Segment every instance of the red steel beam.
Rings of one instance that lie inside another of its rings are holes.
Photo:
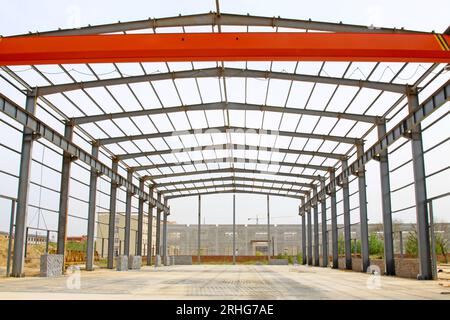
[[[97,35],[65,36],[36,36],[0,38],[0,65],[20,65],[84,63],[140,62],[183,61],[280,61],[374,61],[397,62],[424,62],[443,63],[450,62],[449,35],[433,34],[390,34],[358,33],[314,33],[215,33],[159,34]]]

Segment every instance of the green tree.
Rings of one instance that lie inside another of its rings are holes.
[[[341,255],[345,254],[345,242],[343,234],[340,234],[338,238],[338,254]]]
[[[445,263],[448,264],[448,256],[447,258],[449,246],[449,242],[448,240],[444,238],[442,234],[438,233],[439,234],[435,234],[435,242],[436,254],[438,254],[443,255]]]
[[[356,242],[356,253],[361,253],[361,241],[358,239]],[[352,241],[351,244],[351,249],[352,253],[355,253],[355,241]]]
[[[410,230],[412,231],[409,231],[405,246],[405,250],[407,254],[413,256],[413,257],[417,257],[418,255],[418,245],[417,234],[415,230]]]
[[[384,244],[382,240],[378,238],[378,237],[375,233],[371,233],[369,237],[369,254],[372,255],[383,255],[384,251]]]

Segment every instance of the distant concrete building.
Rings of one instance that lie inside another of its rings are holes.
[[[236,225],[236,247],[238,255],[266,255],[269,247],[272,255],[284,254],[295,255],[301,252],[301,225],[287,224],[270,225],[270,243],[268,242],[267,229],[267,225],[260,224],[258,225]],[[232,255],[233,241],[233,236],[232,225],[201,224],[201,255]],[[198,249],[198,230],[197,225],[175,224],[170,224],[168,227],[168,245],[169,255],[197,255]],[[394,249],[396,253],[400,253],[400,243],[403,243],[403,250],[409,233],[415,230],[415,224],[403,224],[394,223]],[[441,233],[445,239],[450,239],[450,224],[446,223],[440,223],[435,225],[436,234]],[[376,234],[379,239],[383,239],[383,229],[382,224],[369,224],[369,234]],[[360,234],[359,225],[352,225],[351,230],[351,238],[355,241],[360,238]],[[343,236],[343,225],[338,225],[338,229],[339,237]],[[329,243],[328,249],[331,255],[331,231],[329,231],[328,237]],[[321,235],[320,238],[319,246],[321,246]],[[331,230],[330,224],[327,229]],[[321,229],[321,225],[319,225],[319,232]]]
[[[268,240],[267,229],[267,225],[236,225],[236,249],[238,255],[267,255],[269,246],[272,254],[286,253],[293,256],[301,251],[301,234],[300,225],[284,225],[271,225],[270,229],[270,243]],[[232,225],[216,225],[206,224],[201,226],[201,255],[232,255],[233,245],[233,231]],[[197,225],[189,225],[173,224],[168,226],[168,242],[169,254],[180,255],[196,255],[198,249],[197,240],[198,232]],[[272,247],[271,243],[276,244]]]
[[[108,237],[109,212],[102,212],[98,214],[97,233],[95,243],[97,253],[102,257],[107,257]],[[125,214],[122,212],[116,214],[114,244],[114,249],[115,255],[123,254],[124,248],[124,242]],[[130,249],[130,254],[136,254],[137,247],[138,213],[131,213],[131,220]],[[148,229],[146,215],[144,219],[142,244],[143,252],[143,256],[147,255],[147,233]],[[155,252],[156,238],[156,216],[153,217],[152,248],[152,256]],[[168,221],[169,226],[174,222]],[[161,235],[162,233],[162,221],[161,219]]]
[[[284,254],[293,255],[301,253],[301,224],[274,224],[270,226],[270,242],[268,242],[267,225],[261,224],[249,224],[247,225],[236,225],[236,245],[237,255],[266,255],[269,247],[272,255]],[[201,255],[232,255],[233,241],[232,225],[201,224]],[[197,255],[197,224],[177,224],[168,220],[168,255]],[[98,218],[96,242],[96,251],[101,256],[106,257],[108,241],[108,228],[109,212],[98,213]],[[414,224],[394,223],[394,253],[400,254],[400,242],[405,247],[409,232],[416,230]],[[118,213],[116,217],[115,240],[115,254],[123,253],[124,247],[124,234],[125,218],[124,213]],[[137,234],[137,213],[133,213],[131,219],[130,254],[136,254]],[[450,223],[439,223],[435,225],[436,234],[441,234],[446,239],[450,239]],[[382,224],[369,224],[369,234],[376,234],[379,239],[383,239],[383,229]],[[143,229],[143,254],[147,256],[147,220],[145,217]],[[359,225],[351,225],[351,232],[352,242],[360,238]],[[153,218],[152,256],[155,252],[156,238],[156,217]],[[328,226],[329,253],[331,254],[331,225]],[[343,236],[343,225],[338,225],[339,237]],[[319,233],[321,230],[321,225],[319,225]],[[321,248],[321,235],[319,244]]]

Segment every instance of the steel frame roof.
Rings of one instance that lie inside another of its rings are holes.
[[[167,72],[149,73],[143,63],[133,64],[139,71],[137,75],[126,75],[121,64],[114,63],[112,72],[106,74],[96,71],[98,66],[87,64],[82,66],[95,80],[83,80],[88,76],[65,65],[54,66],[67,81],[56,82],[53,75],[37,65],[29,68],[40,81],[30,80],[22,75],[24,71],[9,67],[2,67],[4,79],[17,83],[30,93],[36,94],[39,99],[38,103],[51,109],[61,123],[75,126],[77,132],[82,138],[99,144],[103,152],[113,159],[118,159],[127,169],[144,173],[139,177],[155,185],[164,194],[166,199],[195,195],[234,192],[238,193],[251,192],[259,194],[270,194],[297,198],[311,191],[311,183],[324,180],[325,176],[316,172],[339,166],[340,161],[353,155],[355,145],[362,145],[365,138],[377,123],[388,121],[388,115],[400,106],[409,90],[416,90],[424,79],[439,66],[435,63],[424,69],[412,84],[401,83],[402,73],[410,63],[399,64],[389,81],[374,81],[374,75],[386,71],[380,62],[367,63],[367,74],[357,79],[350,73],[353,63],[349,62],[339,76],[324,75],[329,62],[321,62],[316,74],[299,73],[302,62],[295,61],[294,71],[275,71],[274,63],[270,62],[268,71],[249,68],[246,61],[243,68],[228,67],[226,62],[217,61],[215,67],[208,68],[198,67],[192,62],[182,70],[174,70],[168,62],[164,64]],[[209,13],[86,27],[78,29],[49,31],[30,35],[80,35],[125,32],[147,29],[154,33],[165,27],[178,27],[183,34],[185,27],[210,26],[212,32],[221,32],[220,26],[246,27],[248,33],[250,28],[271,27],[275,33],[281,28],[337,32],[393,33],[398,34],[418,32],[409,30],[383,28],[371,29],[364,26],[275,18]],[[230,111],[243,112],[246,119],[247,112],[260,112],[262,119],[260,127],[230,125]],[[254,78],[266,82],[265,103],[261,104],[247,102],[248,82]],[[287,106],[294,84],[308,83],[312,86],[305,104],[294,107]],[[281,81],[286,83],[289,89],[282,105],[267,104],[271,81]],[[201,103],[185,104],[180,93],[180,86],[177,81],[194,81]],[[328,110],[333,98],[341,87],[354,88],[350,102],[340,111]],[[133,84],[147,84],[161,106],[148,106],[141,102]],[[245,100],[229,101],[227,87],[233,79],[241,79],[245,84]],[[198,82],[203,79],[216,83],[220,92],[215,102],[204,102],[204,92]],[[161,97],[162,90],[155,87],[160,81],[171,87],[180,102],[179,106],[166,106]],[[138,108],[131,110],[120,102],[112,89],[123,86],[136,99]],[[320,107],[311,107],[308,102],[321,85],[332,86],[331,94]],[[385,92],[396,95],[395,101],[375,115],[367,113]],[[357,114],[348,111],[352,103],[365,94],[366,90],[376,90],[375,98],[368,97],[368,105]],[[92,90],[101,89],[121,111],[111,112],[102,105]],[[270,112],[281,113],[278,130],[263,129],[265,115]],[[180,114],[185,116],[189,125],[188,130],[178,130],[169,114]],[[189,116],[192,112],[200,112],[206,120],[206,126],[194,129]],[[223,126],[210,125],[206,114],[210,111],[222,112]],[[290,168],[287,172],[245,166],[248,162],[269,166],[273,163]],[[315,132],[322,117],[336,120],[324,134]],[[306,115],[318,120],[311,131],[302,131],[301,120]],[[140,117],[145,117],[156,130],[152,133],[145,133],[135,119]],[[160,129],[157,122],[151,116],[165,116],[174,130],[168,131]],[[282,120],[295,115],[295,130],[283,130]],[[339,135],[331,133],[343,121],[351,121],[350,129]],[[118,121],[125,118],[139,134],[127,134]],[[283,154],[280,161],[262,159],[258,156],[264,152]],[[348,136],[359,123],[369,125],[367,130],[360,130],[358,137]],[[256,158],[233,155],[236,150],[257,152]],[[206,150],[215,153],[221,150],[228,152],[228,156],[205,157]],[[242,143],[232,142],[232,131],[238,132],[246,140]],[[271,134],[277,137],[271,145],[260,143],[264,136]],[[56,102],[52,102],[55,96],[76,111],[68,112]],[[304,147],[299,149],[292,146],[294,139],[305,139]],[[246,142],[248,134],[255,134],[259,140],[258,144]],[[319,140],[320,144],[312,149],[305,148],[311,140]],[[84,100],[97,107],[97,113],[83,106]],[[194,146],[185,145],[183,140],[186,136],[196,141]],[[279,137],[288,138],[288,147],[278,145]],[[247,185],[235,181],[250,181],[272,185]],[[298,162],[301,155],[312,157],[306,164]],[[322,150],[324,144],[331,141],[335,144],[326,152]],[[113,135],[102,122],[107,122],[119,135]],[[146,141],[151,150],[144,150],[138,140]],[[199,142],[199,135],[207,136],[210,143]],[[222,143],[217,142],[217,135],[224,135],[227,141]],[[217,167],[217,159],[226,160],[226,165]],[[180,153],[187,155],[188,161],[177,159]],[[201,154],[201,160],[194,160],[192,155],[197,152]],[[250,174],[258,178],[248,178],[235,174]],[[277,180],[277,177],[290,177],[293,181]],[[290,189],[273,186],[276,184],[290,185]],[[165,144],[164,149],[155,145],[157,140]],[[287,161],[286,157],[297,155],[295,161]],[[211,175],[227,173],[225,177],[211,177]],[[269,176],[274,180],[260,179],[263,175]],[[232,180],[228,185],[215,183]],[[190,192],[206,188],[206,192]],[[294,172],[293,168],[301,168],[300,172]],[[306,178],[309,182],[302,182],[297,180]],[[172,160],[162,157],[172,155]],[[177,139],[175,145],[170,139]],[[190,183],[195,187],[185,187]],[[244,167],[237,167],[243,162]]]

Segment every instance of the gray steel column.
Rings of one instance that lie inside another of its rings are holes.
[[[156,228],[156,238],[155,251],[155,255],[160,255],[161,229],[161,209],[157,207]],[[162,194],[159,192],[157,192],[157,199],[160,203]]]
[[[350,206],[349,185],[348,178],[346,178],[342,181],[343,203],[343,208],[344,230],[344,236],[345,258],[345,268],[351,271],[352,267],[352,263],[351,240],[351,229]],[[347,160],[342,160],[342,169],[345,170],[348,168],[348,164]]]
[[[94,270],[93,265],[94,261],[95,231],[96,207],[97,181],[99,174],[95,169],[91,168],[90,175],[89,195],[88,214],[87,239],[86,258],[86,270],[90,271]],[[92,149],[91,153],[92,157],[98,159],[99,147],[94,141],[92,144]]]
[[[362,271],[365,273],[370,265],[369,246],[368,237],[368,225],[367,204],[366,183],[365,170],[365,166],[363,166],[355,173],[358,178],[358,189],[359,201],[360,223],[360,228],[361,250],[361,261]],[[359,143],[356,147],[357,149],[357,157],[361,157],[364,153],[364,145]]]
[[[309,205],[307,209],[306,208],[307,220],[307,242],[308,240],[307,251],[308,257],[307,259],[308,265],[312,265],[313,258],[312,257],[312,229],[311,212],[311,208]],[[308,202],[310,198],[310,194],[308,194],[307,196],[307,200]]]
[[[299,198],[301,199],[300,213],[302,222],[301,224],[301,228],[302,236],[301,234],[302,240],[302,264],[305,265],[307,264],[307,259],[306,240],[306,216],[304,208],[305,201],[303,197]]]
[[[433,276],[431,260],[430,238],[428,212],[425,167],[423,153],[422,135],[421,130],[421,126],[419,123],[412,131],[407,133],[410,135],[411,142],[415,190],[416,216],[417,224],[416,222],[418,245],[418,252],[420,267],[419,279],[425,280],[429,280],[433,279]],[[407,95],[409,112],[412,112],[419,108],[418,96],[416,92]]]
[[[163,250],[162,257],[163,265],[167,266],[168,264],[168,255],[167,236],[167,231],[168,233],[167,226],[167,218],[169,213],[165,211],[163,213],[163,223],[162,242],[162,252]],[[164,203],[167,208],[167,199],[164,199]]]
[[[59,210],[58,224],[57,245],[57,254],[65,256],[65,246],[67,230],[68,205],[69,195],[70,177],[71,165],[73,158],[70,153],[63,152],[62,159],[62,165],[60,187]],[[65,130],[64,135],[67,140],[72,141],[73,133],[73,125],[67,123],[65,126]]]
[[[380,167],[381,197],[382,199],[383,223],[384,241],[384,250],[385,272],[386,275],[395,275],[395,264],[394,255],[393,238],[392,215],[390,189],[389,164],[388,159],[388,150],[383,150],[378,156]],[[386,124],[382,122],[377,125],[378,138],[382,139],[386,133]]]
[[[336,195],[336,190],[334,186],[330,191],[331,207],[331,224],[332,252],[332,257],[333,263],[332,268],[336,269],[339,267],[338,264],[339,257],[338,250],[338,239],[337,218]],[[335,169],[332,169],[328,172],[330,172],[330,181],[336,180],[335,179]]]
[[[201,261],[201,238],[201,195],[198,195],[198,217],[197,242],[197,262],[200,263]]]
[[[235,230],[236,232],[235,223],[235,194],[233,194],[233,224],[232,228],[233,236],[233,265],[236,264],[236,237]]]
[[[28,203],[28,196],[30,177],[30,170],[31,166],[33,141],[35,137],[34,133],[29,128],[24,128],[23,130],[20,165],[19,170],[19,178],[17,198],[17,211],[15,224],[14,247],[13,263],[11,276],[16,277],[21,277],[25,275],[23,273],[26,238]],[[36,105],[36,96],[28,95],[26,99],[26,111],[30,112],[34,114]]]
[[[145,200],[143,198],[139,198],[138,209],[138,216],[137,237],[137,247],[136,249],[138,257],[143,255],[142,247],[143,245],[143,234],[144,214],[144,204]],[[145,180],[141,177],[139,184],[139,186],[140,190],[144,190],[144,184]]]
[[[268,259],[270,259],[271,253],[271,245],[270,226],[270,210],[269,195],[267,195],[267,238],[267,248],[268,252],[267,253]],[[272,245],[273,247],[273,244]]]
[[[319,232],[318,211],[318,203],[316,202],[313,207],[314,234],[314,260],[313,262],[314,266],[319,266],[320,262],[319,261]],[[312,186],[313,190],[313,194],[316,195],[317,193],[317,186],[313,184]]]
[[[127,191],[126,196],[126,203],[125,218],[124,251],[124,255],[129,257],[130,253],[131,230],[131,216],[132,198],[133,194],[129,191]],[[128,170],[127,175],[127,179],[131,184],[133,176],[133,172],[132,170]]]
[[[152,253],[153,238],[153,213],[154,207],[149,200],[148,215],[148,221],[147,242],[147,260],[146,262],[149,267],[152,263],[152,257],[153,251]],[[150,186],[149,187],[149,193],[150,197],[153,197],[154,191],[154,186],[152,185]]]
[[[112,181],[111,180],[110,197],[110,212],[109,216],[108,235],[108,248],[107,269],[114,269],[114,259],[115,237],[115,230],[116,214],[117,190],[118,184]],[[118,159],[113,157],[112,162],[112,171],[117,173],[118,167]]]
[[[323,197],[323,199],[321,199],[321,211],[322,233],[322,267],[327,267],[328,265],[328,244],[327,229],[327,225],[326,204],[326,197]],[[321,182],[321,189],[325,189],[325,182],[323,179]]]

